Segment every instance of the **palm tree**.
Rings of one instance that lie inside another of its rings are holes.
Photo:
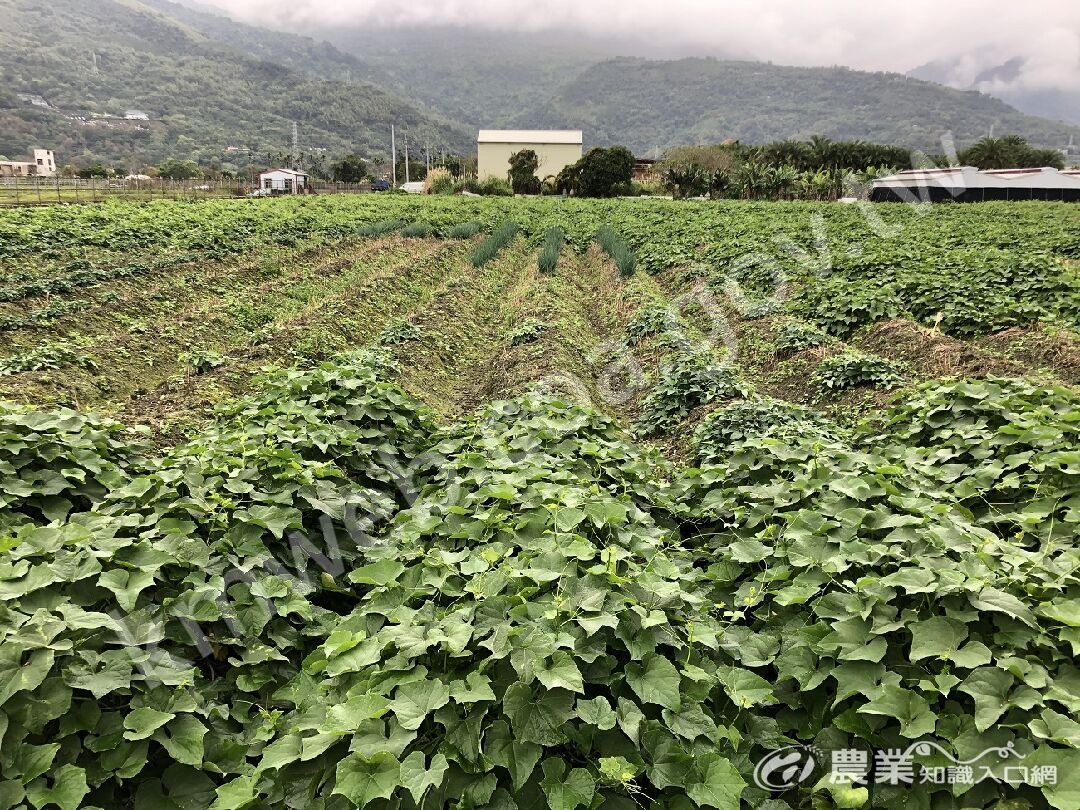
[[[667,167],[662,174],[662,181],[665,187],[669,189],[677,200],[701,194],[706,188],[708,184],[708,178],[704,170],[696,163],[684,163]]]
[[[834,151],[834,143],[829,139],[818,135],[814,135],[809,139],[810,152],[813,168],[820,169],[827,168],[833,159]]]
[[[805,168],[811,158],[812,150],[808,143],[789,139],[773,142],[766,145],[762,150],[762,155],[767,162],[774,164],[789,164],[799,168]]]
[[[976,166],[981,169],[995,169],[1010,168],[1014,144],[1010,144],[1006,139],[988,136],[977,141],[970,147],[959,154],[960,162],[964,164]]]

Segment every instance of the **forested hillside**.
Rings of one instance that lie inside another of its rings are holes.
[[[447,149],[467,149],[472,139],[461,126],[425,112],[376,85],[360,81],[370,77],[361,63],[322,43],[230,24],[208,25],[215,18],[191,13],[163,0],[146,3],[129,0],[57,0],[47,6],[30,0],[0,0],[0,47],[5,53],[0,73],[0,152],[15,157],[38,145],[55,149],[61,161],[104,159],[135,167],[173,157],[206,163],[232,159],[246,164],[248,148],[258,155],[290,148],[293,119],[301,124],[301,148],[339,153],[355,150],[369,157],[388,156],[391,122]],[[150,122],[133,122],[97,117],[103,114],[122,115],[129,107],[147,112]],[[41,94],[55,109],[33,107],[18,98],[17,93]],[[228,146],[243,148],[243,153],[225,153]]]
[[[523,126],[581,127],[592,144],[623,143],[638,151],[687,143],[709,143],[732,138],[756,144],[784,138],[804,138],[816,134],[837,139],[863,139],[940,153],[942,135],[950,131],[961,148],[987,134],[993,125],[997,134],[1015,133],[1040,146],[1064,146],[1071,134],[1080,137],[1080,128],[1026,115],[984,94],[960,91],[894,74],[861,72],[843,68],[795,68],[762,63],[695,59],[662,61],[622,58],[598,63],[561,88],[554,96],[522,114],[515,122]]]

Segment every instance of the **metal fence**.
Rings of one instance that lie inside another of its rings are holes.
[[[215,180],[175,180],[153,179],[29,177],[2,177],[0,181],[0,207],[65,203],[90,203],[113,199],[133,200],[176,199],[196,200],[201,199],[245,197],[257,189],[257,183],[247,179]],[[354,194],[371,192],[370,183],[336,183],[320,181],[310,181],[308,193],[321,194]]]

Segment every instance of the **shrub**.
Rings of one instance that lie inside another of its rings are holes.
[[[487,196],[513,196],[513,191],[508,181],[504,179],[495,177],[489,177],[481,182],[481,193]]]
[[[662,177],[663,187],[672,194],[675,199],[684,199],[703,195],[709,189],[709,176],[697,163],[681,163],[668,166],[663,170]]]
[[[198,349],[180,354],[179,359],[193,374],[200,375],[225,364],[225,358],[221,353],[207,350]]]
[[[627,343],[632,346],[636,346],[648,337],[676,335],[680,330],[680,324],[677,317],[670,308],[659,305],[650,305],[640,309],[626,326]]]
[[[642,402],[642,413],[637,425],[637,431],[642,435],[653,435],[669,428],[688,416],[694,408],[713,402],[742,398],[748,395],[749,389],[734,366],[716,363],[707,352],[677,354],[668,361],[657,384]]]
[[[831,356],[822,361],[815,374],[818,385],[827,390],[839,391],[867,384],[886,389],[892,388],[904,381],[903,367],[888,359],[852,350],[843,353]]]
[[[96,364],[92,357],[82,351],[78,345],[65,341],[46,342],[21,352],[0,358],[0,376],[8,376],[24,372],[56,369],[66,366],[72,366],[88,369],[96,369]]]
[[[786,320],[778,327],[775,347],[777,354],[790,354],[807,349],[825,345],[830,342],[830,337],[814,325],[798,320]]]
[[[844,432],[821,414],[807,408],[771,398],[761,398],[737,402],[720,407],[705,418],[694,433],[694,447],[698,464],[723,463],[744,441],[770,438],[785,441],[802,441],[817,437],[823,440],[839,440]]]
[[[377,342],[380,346],[394,346],[417,340],[421,337],[422,332],[420,328],[414,324],[404,320],[400,320],[386,328],[380,333]]]
[[[423,190],[425,194],[453,194],[455,190],[455,181],[449,170],[441,167],[435,167],[430,170],[424,180],[424,185]]]
[[[625,278],[632,276],[636,267],[636,257],[634,253],[620,235],[610,226],[605,225],[601,227],[597,233],[596,239],[601,248],[612,258],[621,275]]]
[[[547,324],[538,320],[529,318],[510,331],[509,336],[512,347],[536,341],[548,328]]]
[[[554,273],[556,270],[560,254],[566,238],[565,232],[561,227],[553,226],[545,231],[541,248],[538,259],[538,266],[541,272],[549,274]]]
[[[366,162],[359,155],[353,154],[344,155],[340,160],[330,163],[330,172],[334,181],[345,183],[361,183],[370,178],[370,173]]]
[[[518,233],[519,227],[515,222],[510,221],[502,224],[483,242],[472,251],[471,260],[473,266],[478,268],[495,258],[502,249],[509,244]]]
[[[475,178],[470,178],[465,181],[464,188],[471,193],[486,196],[513,196],[513,190],[508,181],[504,179],[496,177],[488,177],[483,180],[479,180]]]

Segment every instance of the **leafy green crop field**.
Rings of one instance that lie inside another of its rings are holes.
[[[888,206],[368,196],[21,209],[0,212],[0,765],[0,809],[519,808],[1080,808],[1080,216],[1067,205]],[[873,768],[837,780],[830,764],[854,752]],[[878,754],[905,756],[911,779],[878,774]],[[793,755],[770,779],[762,767],[780,753]],[[943,778],[967,766],[971,779]]]

